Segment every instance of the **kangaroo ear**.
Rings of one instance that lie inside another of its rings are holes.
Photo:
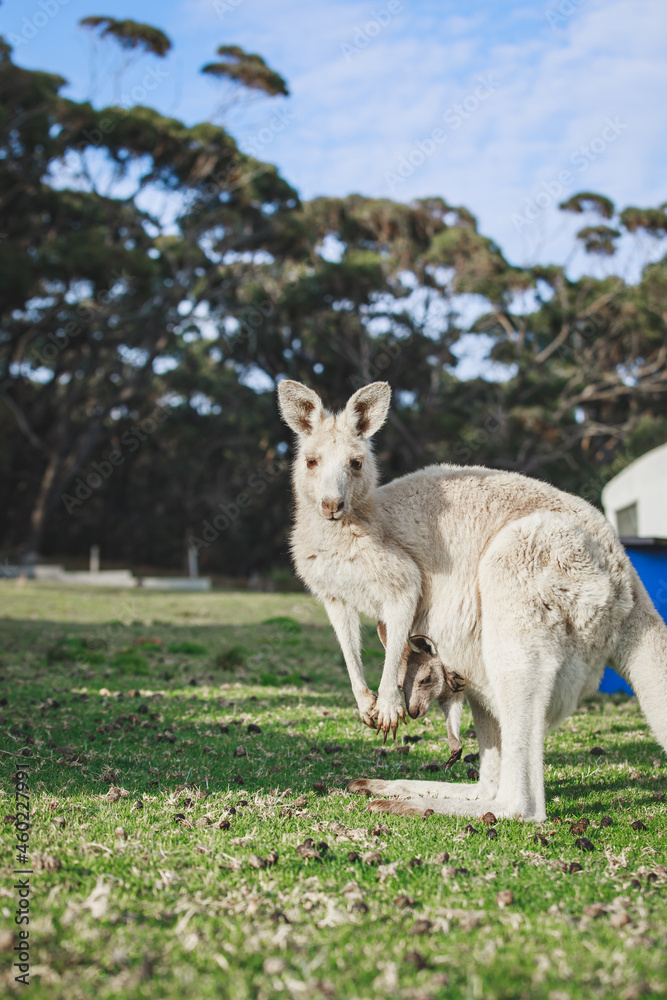
[[[383,621],[379,621],[377,625],[377,632],[380,639],[385,649],[387,645],[387,638],[386,627]]]
[[[345,415],[348,427],[355,433],[362,437],[370,437],[377,432],[384,423],[386,419],[391,397],[391,386],[385,382],[374,382],[359,389],[349,400],[346,406]]]
[[[414,652],[435,656],[437,655],[435,647],[432,641],[426,636],[418,634],[414,634],[409,637],[408,642],[410,649]]]
[[[282,380],[278,386],[278,399],[280,412],[283,419],[293,431],[300,435],[311,434],[324,415],[324,409],[320,397],[311,389],[296,381],[290,380]]]

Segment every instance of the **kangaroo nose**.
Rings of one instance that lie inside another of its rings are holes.
[[[341,511],[344,507],[344,501],[336,499],[324,499],[321,504],[323,512],[326,516],[331,516]]]

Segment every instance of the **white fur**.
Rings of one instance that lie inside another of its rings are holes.
[[[282,415],[299,437],[293,472],[296,514],[291,543],[296,572],[325,605],[343,651],[361,718],[387,733],[406,715],[397,681],[406,638],[413,629],[431,637],[441,660],[463,674],[480,746],[480,784],[469,786],[411,782],[360,782],[368,791],[408,797],[405,808],[471,815],[483,812],[540,820],[545,818],[543,755],[544,733],[573,711],[581,698],[596,689],[606,663],[611,663],[631,684],[661,745],[667,749],[667,632],[612,529],[600,512],[581,499],[515,473],[442,465],[427,467],[379,487],[369,438],[386,418],[390,391],[386,383],[374,383],[357,391],[340,414],[327,413],[313,390],[286,380],[278,386]],[[359,613],[384,621],[387,626],[386,658],[377,700],[366,684],[360,656]],[[376,804],[377,808],[400,811],[400,803]]]

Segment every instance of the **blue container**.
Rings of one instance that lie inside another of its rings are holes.
[[[629,538],[621,540],[631,561],[658,611],[667,622],[667,539],[645,539]],[[606,693],[623,692],[634,694],[629,686],[612,668],[606,667],[599,690]]]

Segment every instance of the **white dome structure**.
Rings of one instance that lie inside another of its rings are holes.
[[[663,444],[638,458],[612,479],[602,490],[602,502],[607,518],[622,538],[652,538],[667,539],[667,444]]]

